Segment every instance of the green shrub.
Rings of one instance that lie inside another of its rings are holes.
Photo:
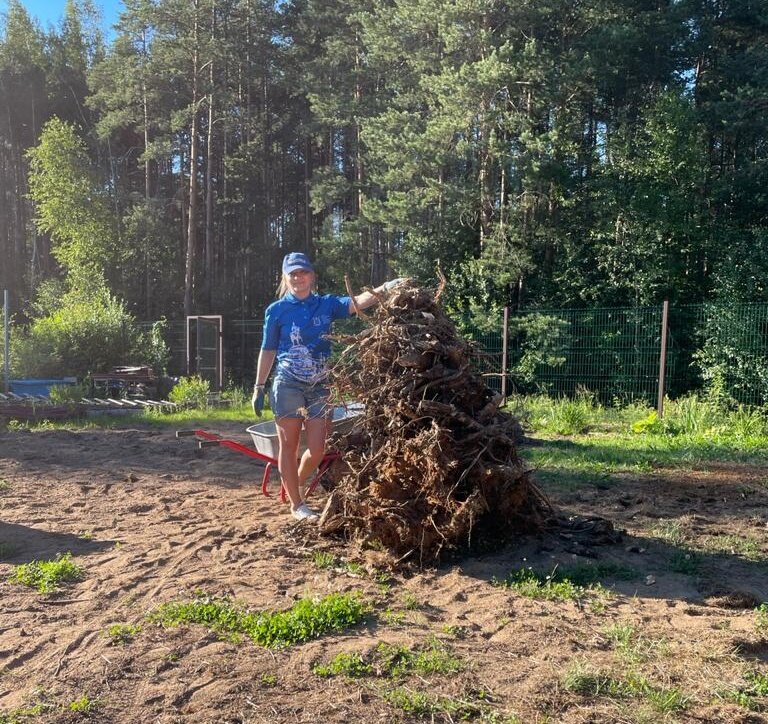
[[[178,383],[174,386],[169,395],[169,400],[179,405],[200,409],[206,409],[208,405],[208,396],[210,389],[209,382],[198,376],[181,377]]]
[[[639,434],[647,433],[658,434],[664,432],[664,426],[663,422],[658,416],[657,411],[652,411],[645,417],[632,423],[632,432]]]
[[[229,401],[231,407],[236,408],[242,407],[250,403],[252,393],[239,386],[234,385],[230,385],[222,392],[222,399]]]
[[[534,312],[509,319],[509,336],[518,339],[519,348],[522,353],[512,372],[514,376],[529,385],[533,385],[542,369],[561,367],[567,360],[565,352],[571,342],[568,321],[551,315]]]
[[[16,328],[13,335],[13,357],[15,373],[29,377],[55,377],[64,374],[83,377],[94,371],[105,371],[117,365],[143,363],[147,357],[147,339],[124,304],[104,289],[88,294],[68,295],[59,308],[42,317],[35,319],[27,329]]]

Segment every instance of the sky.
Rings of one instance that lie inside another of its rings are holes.
[[[47,29],[51,25],[57,25],[63,18],[66,0],[21,0],[21,4],[26,8],[31,17],[36,17],[43,29]],[[118,20],[119,14],[123,7],[121,0],[94,0],[94,5],[102,12],[104,33],[107,40],[114,34],[110,27]],[[0,13],[8,9],[6,0],[0,0]]]

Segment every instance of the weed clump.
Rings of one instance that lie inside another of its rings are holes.
[[[17,583],[34,588],[41,593],[51,593],[57,591],[62,583],[80,580],[84,575],[83,571],[72,559],[71,553],[58,554],[54,560],[46,561],[33,561],[27,564],[15,566],[9,578],[10,582]]]
[[[256,644],[271,648],[285,647],[315,638],[332,631],[344,629],[359,623],[368,613],[369,607],[358,595],[333,593],[318,600],[302,599],[285,611],[250,612],[226,599],[204,596],[188,601],[165,603],[148,615],[149,621],[166,626],[174,626],[182,624],[201,624],[218,633],[235,640],[242,636],[248,637]]]

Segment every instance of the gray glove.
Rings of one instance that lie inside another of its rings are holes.
[[[254,413],[257,417],[261,417],[264,409],[265,393],[265,385],[255,385],[251,402]]]
[[[402,284],[407,280],[404,278],[396,278],[386,282],[381,286],[385,292],[390,293],[393,289]]]

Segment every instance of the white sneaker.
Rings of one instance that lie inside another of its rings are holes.
[[[301,503],[296,509],[292,509],[291,513],[294,518],[298,520],[315,520],[319,518],[319,514],[307,506],[306,503]]]

